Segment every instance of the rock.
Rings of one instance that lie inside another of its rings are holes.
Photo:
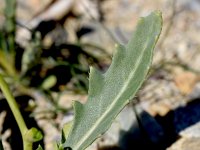
[[[191,126],[180,132],[180,134],[182,137],[191,138],[200,138],[200,122],[197,122],[197,123]]]
[[[197,123],[191,126],[190,126],[184,130],[180,132],[181,138],[181,139],[176,142],[169,148],[167,149],[170,150],[199,150],[200,144],[200,122],[197,122]]]
[[[170,147],[166,149],[169,150],[199,150],[200,146],[200,138],[188,138],[190,139],[186,138],[182,138],[180,139]]]
[[[200,76],[190,71],[182,70],[184,69],[180,70],[177,69],[178,71],[177,70],[174,76],[174,81],[177,87],[180,91],[181,92],[186,95],[191,94],[191,93],[193,90],[196,84],[200,78],[198,77]]]

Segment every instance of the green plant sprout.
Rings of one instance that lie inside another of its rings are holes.
[[[17,123],[21,133],[23,141],[23,144],[24,150],[32,150],[32,143],[38,141],[42,139],[42,135],[40,131],[39,131],[35,128],[28,129],[18,107],[16,101],[13,96],[7,84],[3,78],[1,74],[0,75],[0,87],[9,105]]]
[[[61,150],[67,149],[74,150],[84,150],[96,139],[108,130],[113,121],[123,108],[132,100],[146,78],[148,72],[152,61],[153,51],[162,29],[162,17],[160,11],[154,11],[149,16],[141,18],[131,39],[127,45],[116,45],[116,51],[113,57],[112,63],[108,70],[103,74],[94,68],[90,67],[89,83],[88,100],[85,105],[75,101],[73,105],[75,113],[75,115],[73,123],[67,124],[63,129],[62,138],[56,149]],[[0,87],[14,115],[22,135],[24,150],[32,150],[32,143],[41,139],[42,137],[41,133],[35,128],[28,129],[23,119],[16,102],[10,91],[8,85],[0,74]],[[40,145],[37,150],[43,150]]]
[[[6,6],[4,11],[5,17],[6,18],[5,21],[4,27],[5,33],[0,33],[0,54],[1,58],[0,63],[6,71],[7,71],[8,75],[13,76],[17,73],[16,72],[14,68],[14,64],[15,60],[14,61],[15,55],[15,34],[16,28],[15,24],[16,24],[15,20],[16,8],[16,0],[6,0]],[[6,33],[6,40],[4,37]],[[7,63],[8,62],[10,63]]]

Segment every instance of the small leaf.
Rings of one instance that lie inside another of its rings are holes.
[[[43,82],[41,86],[43,90],[44,89],[47,90],[51,88],[56,84],[57,80],[57,79],[54,75],[50,75],[52,76],[47,77]]]
[[[43,137],[42,133],[37,129],[33,127],[34,128],[29,129],[25,135],[26,140],[28,140],[30,142],[35,142],[40,141]]]
[[[63,128],[62,131],[62,137],[61,141],[63,144],[66,140],[69,134],[70,130],[72,126],[72,122],[73,124],[72,120],[71,122],[66,123]],[[64,141],[64,139],[65,139],[65,140]]]
[[[26,47],[22,57],[22,75],[25,75],[29,69],[30,70],[33,67],[37,65],[39,62],[40,64],[42,51],[41,44],[41,33],[39,32],[35,32],[33,35],[32,39],[31,40],[27,46]]]
[[[36,150],[43,150],[43,148],[41,146],[40,144]]]
[[[86,104],[82,104],[78,102],[74,103],[75,116],[71,130],[65,143],[63,144],[65,148],[69,147],[73,150],[82,150],[89,146],[95,139],[101,135],[110,127],[112,122],[120,111],[129,103],[129,101],[133,99],[135,94],[141,86],[146,77],[152,61],[153,50],[160,34],[162,26],[162,19],[160,11],[155,11],[148,16],[140,19],[132,38],[126,46],[120,45],[116,47],[117,49],[113,57],[112,63],[106,73],[102,74],[92,67],[90,70],[88,100]]]

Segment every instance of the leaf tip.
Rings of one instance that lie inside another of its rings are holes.
[[[158,16],[162,16],[162,12],[160,10],[156,10],[152,13],[154,13]]]
[[[73,100],[73,105],[74,109],[80,109],[80,106],[81,108],[83,104],[80,102],[76,100],[74,102]]]
[[[98,70],[92,67],[90,67],[89,80],[89,89],[88,93],[91,97],[94,93],[94,95],[99,92],[99,90],[103,89],[102,88],[102,86],[104,78],[102,73]]]

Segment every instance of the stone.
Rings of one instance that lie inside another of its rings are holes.
[[[167,148],[167,150],[199,150],[200,146],[200,138],[188,138],[190,139],[186,138],[182,138],[180,139],[171,146],[172,147]]]

